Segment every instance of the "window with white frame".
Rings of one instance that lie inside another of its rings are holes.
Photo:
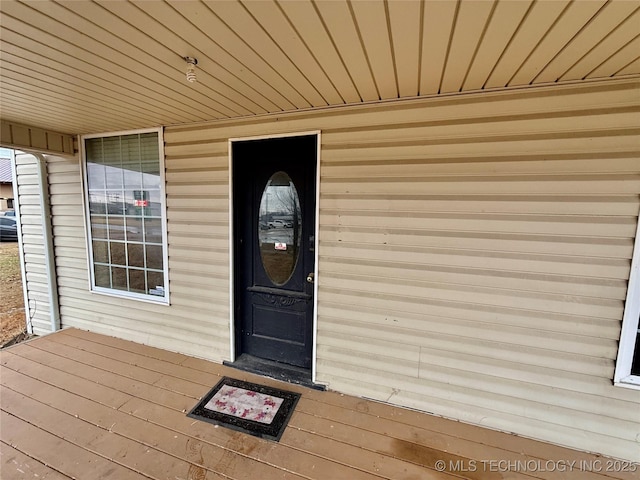
[[[615,385],[640,388],[640,217],[639,215],[633,256],[626,300],[620,341],[614,379]]]
[[[141,131],[83,137],[83,157],[85,188],[85,199],[91,286],[93,291],[160,302],[168,303],[168,279],[162,130],[155,129]]]

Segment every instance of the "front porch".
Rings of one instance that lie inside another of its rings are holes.
[[[630,472],[636,467],[581,452],[362,399],[280,383],[200,359],[76,329],[69,329],[1,351],[1,478],[94,479],[312,479],[325,480],[392,479],[566,479],[587,480],[640,478],[640,471]],[[301,392],[302,396],[279,444],[189,418],[185,415],[224,375]]]

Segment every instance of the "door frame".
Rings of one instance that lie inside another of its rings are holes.
[[[235,291],[234,258],[235,258],[234,237],[235,226],[234,221],[234,206],[233,197],[234,189],[233,154],[233,143],[246,141],[316,135],[317,139],[315,191],[315,215],[314,238],[314,269],[313,300],[312,349],[311,382],[316,383],[317,338],[318,314],[317,315],[318,295],[319,224],[320,176],[321,130],[271,134],[255,136],[239,137],[228,138],[229,173],[229,280],[229,286],[230,300],[229,304],[230,318],[230,361],[233,362],[237,359],[236,344]]]

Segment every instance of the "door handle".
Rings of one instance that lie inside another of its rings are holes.
[[[306,281],[309,283],[313,284],[314,282],[314,273],[309,273],[306,278]]]

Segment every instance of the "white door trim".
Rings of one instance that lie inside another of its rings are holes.
[[[315,280],[313,286],[314,290],[313,307],[313,327],[311,382],[316,383],[318,314],[317,315],[318,293],[319,231],[320,176],[321,134],[320,130],[263,135],[259,136],[240,137],[228,138],[229,175],[229,281],[230,341],[230,361],[236,361],[236,351],[235,346],[236,342],[235,315],[235,296],[234,287],[235,283],[234,268],[234,216],[233,193],[234,184],[232,146],[234,142],[303,136],[315,135],[317,139],[316,168],[316,181],[314,249],[314,276]]]

